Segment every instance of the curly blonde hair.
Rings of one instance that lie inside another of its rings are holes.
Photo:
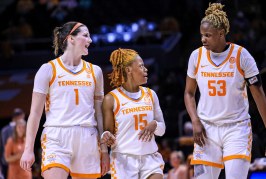
[[[120,86],[124,83],[125,83],[127,79],[126,80],[125,67],[126,67],[132,63],[138,55],[139,54],[135,51],[131,49],[124,49],[118,48],[120,49],[115,50],[111,53],[110,60],[110,61],[112,64],[112,69],[113,69],[112,73],[109,74],[109,79],[111,79],[111,85],[116,87]]]
[[[228,34],[230,26],[229,24],[229,20],[228,20],[226,12],[221,9],[225,6],[220,3],[209,3],[209,6],[205,12],[205,16],[206,15],[202,20],[201,23],[202,24],[206,22],[210,23],[213,27],[219,29],[223,29],[225,30],[225,34]]]

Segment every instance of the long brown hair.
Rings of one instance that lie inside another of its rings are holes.
[[[78,22],[68,22],[63,25],[64,26],[56,27],[53,32],[54,36],[53,43],[54,52],[55,56],[57,56],[59,52],[60,49],[63,53],[66,48],[67,46],[67,42],[66,38],[70,35],[74,35],[73,36],[77,35],[80,31],[80,29],[78,29],[82,26],[86,26],[85,25]],[[80,24],[73,32],[71,32],[75,26],[75,25]]]

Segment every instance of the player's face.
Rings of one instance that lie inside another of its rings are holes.
[[[204,22],[200,27],[201,40],[203,45],[207,50],[211,50],[211,51],[219,53],[220,52],[219,50],[222,43],[222,40],[225,38],[221,30],[215,28],[214,29],[212,25],[207,22]]]
[[[85,26],[81,26],[79,29],[80,31],[74,38],[77,51],[83,55],[88,55],[88,48],[92,42],[88,28]]]
[[[135,85],[140,85],[145,84],[147,83],[148,75],[147,71],[148,71],[146,67],[145,68],[144,63],[141,57],[139,56],[137,56],[135,60],[134,60],[130,66],[131,67],[132,75],[133,82],[137,84]]]

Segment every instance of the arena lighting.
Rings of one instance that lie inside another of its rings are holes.
[[[128,32],[124,33],[123,34],[123,39],[125,42],[129,42],[132,38],[132,34]]]
[[[138,22],[140,26],[145,26],[147,22],[145,19],[139,19],[139,21]]]
[[[136,23],[132,23],[131,28],[132,32],[137,32],[139,29],[139,25]]]
[[[103,34],[107,33],[108,31],[108,27],[106,25],[102,25],[100,28],[100,32]]]
[[[98,43],[99,39],[98,35],[93,35],[91,36],[92,42],[93,43]]]
[[[113,33],[108,33],[107,36],[107,42],[109,43],[113,43],[116,39],[116,35]]]
[[[124,30],[124,28],[122,24],[117,24],[116,27],[116,32],[118,33],[122,33]]]
[[[156,24],[152,22],[149,22],[147,25],[148,30],[150,31],[154,31],[156,27]]]

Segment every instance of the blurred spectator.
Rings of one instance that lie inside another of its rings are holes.
[[[254,160],[254,161],[250,166],[250,171],[260,171],[265,170],[266,172],[266,157],[262,158],[258,158]]]
[[[166,33],[179,32],[180,30],[179,22],[173,17],[165,17],[162,21],[160,25],[160,27],[159,27],[161,32]]]
[[[159,144],[158,142],[158,150],[160,154],[161,154],[163,159],[165,163],[164,169],[164,173],[167,173],[170,168],[171,168],[170,163],[170,155],[172,151],[169,145],[169,143],[167,139],[163,139]]]
[[[31,26],[26,20],[27,19],[21,18],[19,20],[18,28],[18,32],[19,34],[22,39],[31,38],[33,35],[32,27]]]
[[[79,3],[79,7],[82,9],[86,10],[90,8],[92,4],[92,0],[80,0]]]
[[[186,121],[188,122],[185,122],[183,129],[184,127],[184,135],[179,137],[177,140],[178,148],[184,152],[185,156],[186,157],[193,152],[194,145],[193,132],[192,123],[190,121]]]
[[[171,153],[170,159],[170,163],[173,168],[170,170],[169,170],[168,174],[167,179],[187,179],[187,167],[188,166],[184,165],[184,156],[182,152],[183,151],[175,151]]]
[[[4,156],[5,150],[4,146],[6,145],[8,138],[12,136],[14,129],[15,126],[17,121],[25,118],[25,114],[23,110],[19,108],[15,108],[13,112],[12,119],[12,121],[7,125],[2,128],[1,133],[1,143],[0,147],[1,153],[0,152],[1,158],[1,165],[3,174],[6,178],[7,172],[7,167],[8,169],[7,163]]]
[[[3,58],[6,59],[11,59],[14,54],[14,51],[10,41],[7,37],[6,35],[1,35],[1,44],[0,42],[1,53],[3,54]]]
[[[57,8],[54,9],[51,15],[51,18],[55,19],[55,21],[59,24],[60,24],[64,22],[66,17],[68,14],[67,10],[65,9],[67,8],[62,5],[60,3],[57,7]]]
[[[26,125],[26,121],[24,119],[20,119],[16,121],[15,131],[14,129],[13,134],[11,137],[9,137],[5,146],[5,157],[6,161],[8,164],[8,175],[7,179],[32,179],[32,175],[31,172],[26,171],[21,168],[20,165],[20,159],[24,150],[25,146]]]
[[[4,179],[2,172],[1,165],[0,166],[0,179]]]
[[[187,158],[186,162],[187,168],[187,173],[188,179],[194,179],[194,168],[192,164],[191,166],[191,160],[193,156],[191,153]]]
[[[20,14],[26,14],[30,12],[34,7],[34,5],[32,1],[33,0],[19,0],[17,4],[17,13]]]

